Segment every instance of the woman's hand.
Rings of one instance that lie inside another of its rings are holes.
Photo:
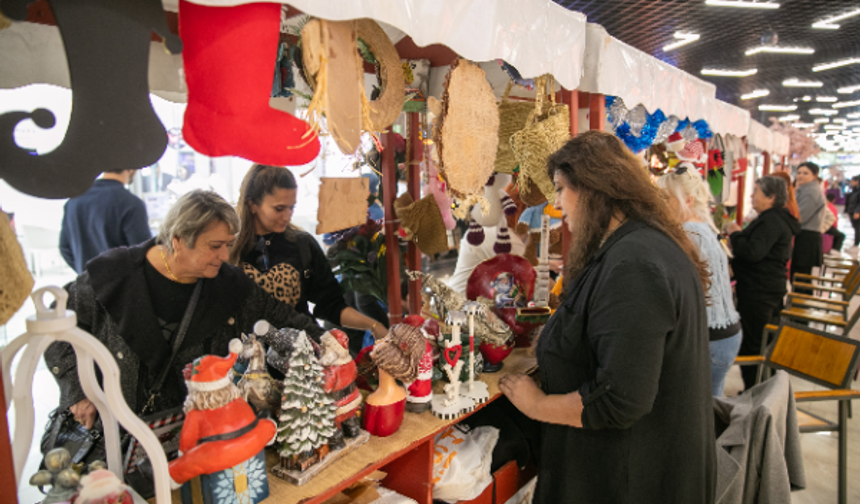
[[[520,374],[512,374],[503,376],[499,383],[500,390],[506,395],[513,405],[530,418],[534,418],[537,411],[537,402],[546,395],[538,386],[532,378],[528,376]]]
[[[727,234],[730,235],[736,232],[741,231],[742,231],[742,227],[737,224],[737,223],[733,221],[733,222],[729,223],[729,224],[727,228]]]
[[[388,335],[388,329],[386,329],[384,325],[377,323],[371,328],[371,332],[375,340],[378,341],[382,339]]]
[[[88,399],[84,399],[69,408],[70,411],[73,415],[74,419],[88,429],[93,427],[98,411],[94,404]]]

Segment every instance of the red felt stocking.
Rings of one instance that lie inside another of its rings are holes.
[[[184,120],[183,134],[187,143],[197,151],[209,156],[239,156],[259,163],[284,166],[309,163],[319,154],[320,146],[317,136],[309,131],[308,124],[287,113],[270,108],[269,103],[276,54],[279,41],[280,3],[255,3],[229,7],[204,6],[181,0],[179,12],[180,35],[184,43],[183,60],[188,91],[188,103]]]

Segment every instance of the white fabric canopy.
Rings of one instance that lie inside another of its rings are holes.
[[[778,155],[782,156],[786,156],[790,155],[790,136],[774,131],[773,134],[773,151]]]
[[[705,118],[709,124],[711,131],[724,135],[731,134],[740,137],[746,136],[749,130],[751,118],[749,112],[736,106],[730,104],[714,98],[712,105],[712,110]]]
[[[773,131],[768,128],[757,121],[751,119],[747,136],[748,146],[759,151],[765,151],[769,152],[773,150]]]
[[[527,78],[550,73],[567,89],[576,89],[580,83],[585,46],[586,18],[584,14],[567,10],[549,0],[369,0],[355,1],[333,0],[265,0],[275,3],[287,3],[310,15],[331,20],[370,18],[392,26],[409,35],[417,45],[443,44],[467,59],[478,62],[502,59],[514,66]],[[199,5],[228,6],[251,3],[247,0],[194,0]],[[177,10],[179,0],[162,0],[166,10]]]
[[[661,61],[610,36],[602,26],[588,22],[587,29],[584,68],[585,72],[579,90],[621,97],[630,109],[641,102],[650,113],[660,108],[667,116],[672,115],[693,120],[704,119],[708,121],[713,108],[716,87],[679,69]]]

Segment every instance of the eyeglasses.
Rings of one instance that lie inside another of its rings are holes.
[[[263,273],[267,272],[270,268],[270,264],[268,254],[267,242],[266,238],[261,236],[258,240],[254,248],[254,250],[260,253],[260,254],[255,261],[255,265],[258,270]]]

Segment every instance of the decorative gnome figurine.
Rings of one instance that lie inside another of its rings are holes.
[[[73,504],[134,504],[134,500],[128,486],[123,483],[114,473],[106,469],[102,469],[91,472],[81,478],[81,487]]]
[[[497,173],[490,177],[484,189],[484,196],[488,204],[487,212],[484,212],[484,207],[480,204],[474,205],[470,212],[471,219],[467,237],[468,242],[474,246],[482,245],[485,238],[484,227],[499,227],[493,249],[496,253],[511,253],[511,240],[506,221],[502,219],[502,213],[516,212],[516,206],[504,189],[511,182],[511,175]]]
[[[168,465],[174,488],[200,475],[202,491],[206,496],[205,501],[213,503],[242,502],[254,504],[269,496],[263,448],[274,441],[276,426],[273,420],[257,417],[231,380],[231,369],[243,347],[239,339],[232,339],[229,346],[230,355],[224,358],[211,355],[202,356],[185,367],[184,376],[189,393],[183,407],[186,417],[181,430],[179,444],[180,456]],[[189,504],[194,498],[191,485],[185,484],[182,488],[183,504]]]
[[[433,352],[433,347],[429,340],[430,337],[425,329],[425,319],[418,315],[409,315],[403,319],[403,323],[416,327],[421,329],[422,334],[425,338],[425,350],[418,366],[418,376],[414,381],[406,385],[407,391],[406,406],[406,410],[413,413],[421,413],[430,408],[430,402],[432,398]],[[438,333],[438,322],[437,324],[437,335]]]
[[[336,433],[335,422],[337,406],[325,391],[323,380],[324,373],[323,367],[316,357],[312,346],[306,334],[302,330],[295,342],[295,348],[289,362],[289,368],[285,377],[277,439],[280,449],[280,465],[273,473],[280,477],[287,477],[286,471],[303,471],[324,459],[329,450],[329,441]]]
[[[357,370],[356,365],[350,355],[348,348],[348,336],[342,331],[334,329],[321,336],[322,356],[319,363],[323,365],[324,383],[324,389],[335,402],[337,407],[335,421],[336,430],[333,437],[329,441],[329,447],[333,450],[341,448],[345,445],[344,438],[354,438],[360,434],[360,422],[357,416],[362,402],[362,397],[356,386]]]

